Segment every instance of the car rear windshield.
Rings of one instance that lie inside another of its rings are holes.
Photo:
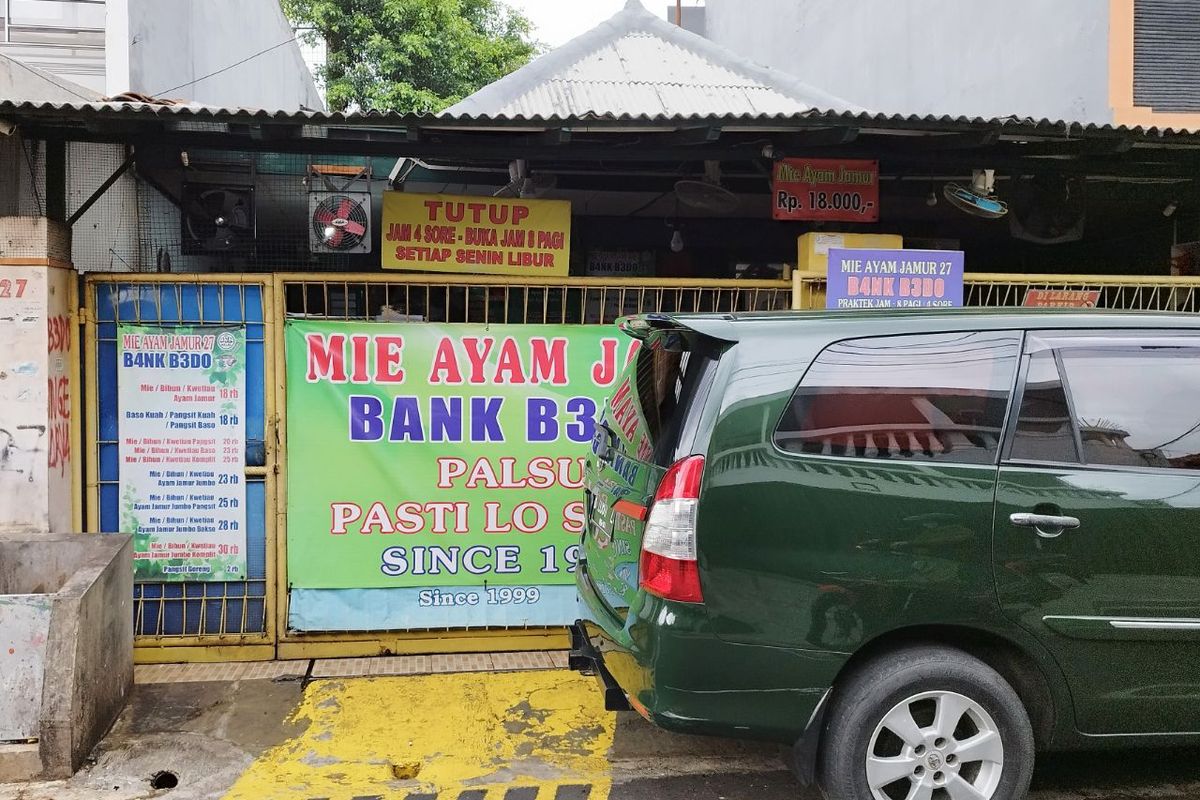
[[[656,336],[643,343],[622,376],[610,401],[608,411],[610,423],[627,444],[627,449],[640,460],[666,465],[674,460],[688,410],[694,406],[703,375],[714,363],[712,356],[691,346],[696,343],[680,336]]]

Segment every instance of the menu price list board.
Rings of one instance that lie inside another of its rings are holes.
[[[877,160],[786,158],[775,161],[772,176],[773,207],[771,216],[776,220],[875,222],[879,220],[879,169]]]
[[[153,581],[233,581],[246,579],[245,404],[246,344],[244,327],[182,326],[165,327],[122,324],[118,332],[118,396],[120,531],[134,535],[135,579]]]

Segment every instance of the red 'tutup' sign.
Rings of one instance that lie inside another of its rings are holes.
[[[879,173],[877,160],[864,160],[789,158],[776,161],[774,166],[772,191],[773,218],[777,220],[815,220],[873,222],[878,221],[879,205]]]

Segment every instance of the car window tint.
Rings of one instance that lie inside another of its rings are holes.
[[[1105,349],[1066,349],[1059,351],[1074,408],[1075,420],[1081,437],[1084,463],[1102,465],[1200,469],[1200,349],[1154,346]]]
[[[898,336],[842,341],[824,350],[806,372],[773,437],[779,447],[797,453],[865,458],[988,464],[995,460],[1018,356],[1020,335],[1002,331]]]
[[[1079,458],[1068,404],[1056,361],[1051,351],[1044,350],[1032,355],[1026,377],[1011,450],[1011,459],[1053,462],[1078,463]]]

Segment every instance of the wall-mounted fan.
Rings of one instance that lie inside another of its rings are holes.
[[[1006,192],[1011,202],[1010,231],[1014,238],[1041,244],[1057,244],[1081,240],[1084,232],[1086,212],[1085,205],[1085,182],[1081,178],[1050,175],[1024,176],[1013,180],[1010,190]]]
[[[309,236],[310,252],[320,254],[355,254],[371,252],[371,165],[369,161],[361,165],[338,164],[334,165],[310,164],[306,181],[309,191]]]
[[[947,183],[943,190],[944,197],[955,207],[971,215],[988,219],[996,219],[1004,216],[1008,211],[1007,203],[996,198],[994,191],[994,170],[982,169],[973,171],[972,183],[967,187],[954,183]]]
[[[184,254],[229,253],[247,253],[252,251],[255,243],[255,211],[253,186],[235,186],[195,183],[185,183],[182,188],[181,207],[181,249]]]
[[[336,193],[312,192],[310,196],[310,251],[320,253],[369,253],[371,249],[370,232],[370,194],[354,192]]]
[[[701,180],[685,179],[677,181],[674,186],[674,193],[681,205],[715,214],[729,214],[739,206],[739,199],[735,194],[721,185],[720,162],[708,159],[705,163],[705,175]]]

